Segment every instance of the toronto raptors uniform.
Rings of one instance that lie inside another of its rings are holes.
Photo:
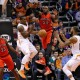
[[[3,68],[4,67],[4,63],[7,65],[9,70],[13,70],[14,68],[14,63],[10,55],[7,47],[6,42],[3,38],[0,38],[0,67]]]
[[[52,24],[51,15],[52,14],[48,13],[46,15],[43,13],[42,12],[41,19],[40,17],[39,22],[41,29],[45,29],[47,33],[47,36],[45,38],[41,38],[43,48],[46,49],[47,48],[47,44],[49,44],[51,40],[52,33],[52,29],[51,22]]]

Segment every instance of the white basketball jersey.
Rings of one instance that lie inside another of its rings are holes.
[[[19,23],[17,27],[22,26],[24,27],[24,31],[27,31],[28,29],[28,22],[26,25]],[[18,39],[24,39],[24,38],[18,30]]]
[[[80,54],[80,36],[76,35],[72,37],[76,37],[77,38],[77,42],[74,44],[72,44],[72,48],[71,51],[72,49],[72,54],[75,55],[76,54]]]

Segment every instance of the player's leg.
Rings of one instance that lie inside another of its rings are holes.
[[[41,38],[42,45],[43,49],[46,49],[47,45],[46,44],[46,36],[45,38]]]
[[[71,71],[75,71],[76,69],[80,64],[80,60],[77,60],[74,55],[67,63],[63,68],[64,73],[71,79],[69,80],[75,80],[71,72]]]
[[[32,60],[34,57],[38,52],[31,42],[29,42],[29,50],[30,50],[30,54],[29,57],[27,58],[29,61]],[[27,65],[28,63],[25,64],[25,69],[27,70],[28,65]],[[28,58],[29,58],[29,59]]]
[[[11,70],[14,75],[16,80],[20,80],[19,76],[17,72],[18,71],[15,71],[14,67],[14,63],[10,55],[9,55],[4,58],[3,59],[3,60],[6,64],[7,65],[9,70]]]
[[[34,46],[30,41],[29,43],[29,48],[31,55],[30,53],[30,58],[34,58],[34,57],[38,52]]]
[[[50,45],[52,34],[52,30],[51,30],[47,32],[46,43],[46,57],[47,63],[49,60],[51,49],[51,45]]]
[[[52,30],[51,30],[47,32],[47,39],[46,37],[47,41],[46,39],[46,44],[49,44],[51,41],[52,34]]]
[[[68,76],[70,80],[75,80],[70,70],[69,66],[65,65],[63,68],[63,72]]]
[[[23,42],[19,44],[20,43],[16,43],[19,45],[19,51],[20,49],[25,56],[22,58],[21,64],[21,67],[19,71],[18,72],[19,74],[22,78],[26,78],[24,70],[24,65],[29,62],[30,53],[29,46],[29,40],[26,39],[20,42]],[[28,67],[27,65],[27,69],[30,69]]]
[[[29,56],[30,58],[30,54],[31,53],[27,54],[23,57],[21,64],[21,67],[19,71],[18,70],[19,75],[23,78],[26,78],[24,68],[24,66],[26,70],[29,70],[30,68],[29,69],[28,64],[30,60]]]
[[[30,68],[28,67],[28,63],[29,63],[30,59],[29,57],[30,57],[30,54],[25,55],[23,58],[21,63],[23,66],[21,66],[20,70],[23,70],[23,68],[25,67],[26,70],[29,70]],[[25,67],[25,64],[26,64],[26,67]],[[23,66],[24,66],[24,67]]]
[[[3,76],[4,64],[4,62],[1,58],[0,61],[0,80],[2,80]]]

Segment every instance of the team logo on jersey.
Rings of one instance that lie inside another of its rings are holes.
[[[1,38],[7,39],[5,40],[9,41],[11,40],[11,37],[7,34],[3,34],[2,33]]]

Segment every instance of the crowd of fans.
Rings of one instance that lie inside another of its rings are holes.
[[[53,19],[52,20],[51,27],[52,25],[52,34],[51,39],[46,48],[43,47],[42,43],[41,38],[37,35],[30,34],[29,38],[30,40],[36,48],[38,52],[38,53],[35,57],[32,62],[29,63],[30,70],[26,71],[24,72],[26,72],[26,76],[32,75],[32,80],[37,80],[38,76],[40,76],[41,75],[43,80],[45,80],[47,78],[49,80],[69,80],[69,78],[63,73],[62,68],[72,56],[72,54],[70,46],[66,46],[65,48],[62,48],[62,45],[60,45],[57,39],[54,35],[54,31],[57,30],[58,30],[58,31],[60,35],[61,36],[65,35],[65,36],[67,39],[70,38],[71,34],[67,32],[65,27],[63,23],[64,22],[59,19],[59,10],[54,7],[54,4],[53,7],[52,11],[50,11]],[[40,2],[44,0],[37,1],[38,0],[10,0],[10,4],[11,3],[13,8],[12,9],[12,21],[14,37],[15,43],[17,39],[17,24],[20,23],[20,18],[21,16],[25,16],[26,17],[26,21],[29,23],[31,23],[35,22],[35,26],[34,30],[36,31],[41,29],[39,22],[39,16],[40,18],[39,13],[40,15],[42,11],[43,13],[43,7]],[[69,13],[74,17],[74,21],[75,19],[77,24],[78,22],[78,26],[80,26],[80,9],[79,2],[76,0],[58,0],[58,1],[62,6],[62,10],[60,11],[63,11],[67,13],[67,12],[71,12]],[[52,1],[54,0],[50,0]],[[63,41],[65,41],[64,39]],[[46,1],[48,0],[45,0]]]

